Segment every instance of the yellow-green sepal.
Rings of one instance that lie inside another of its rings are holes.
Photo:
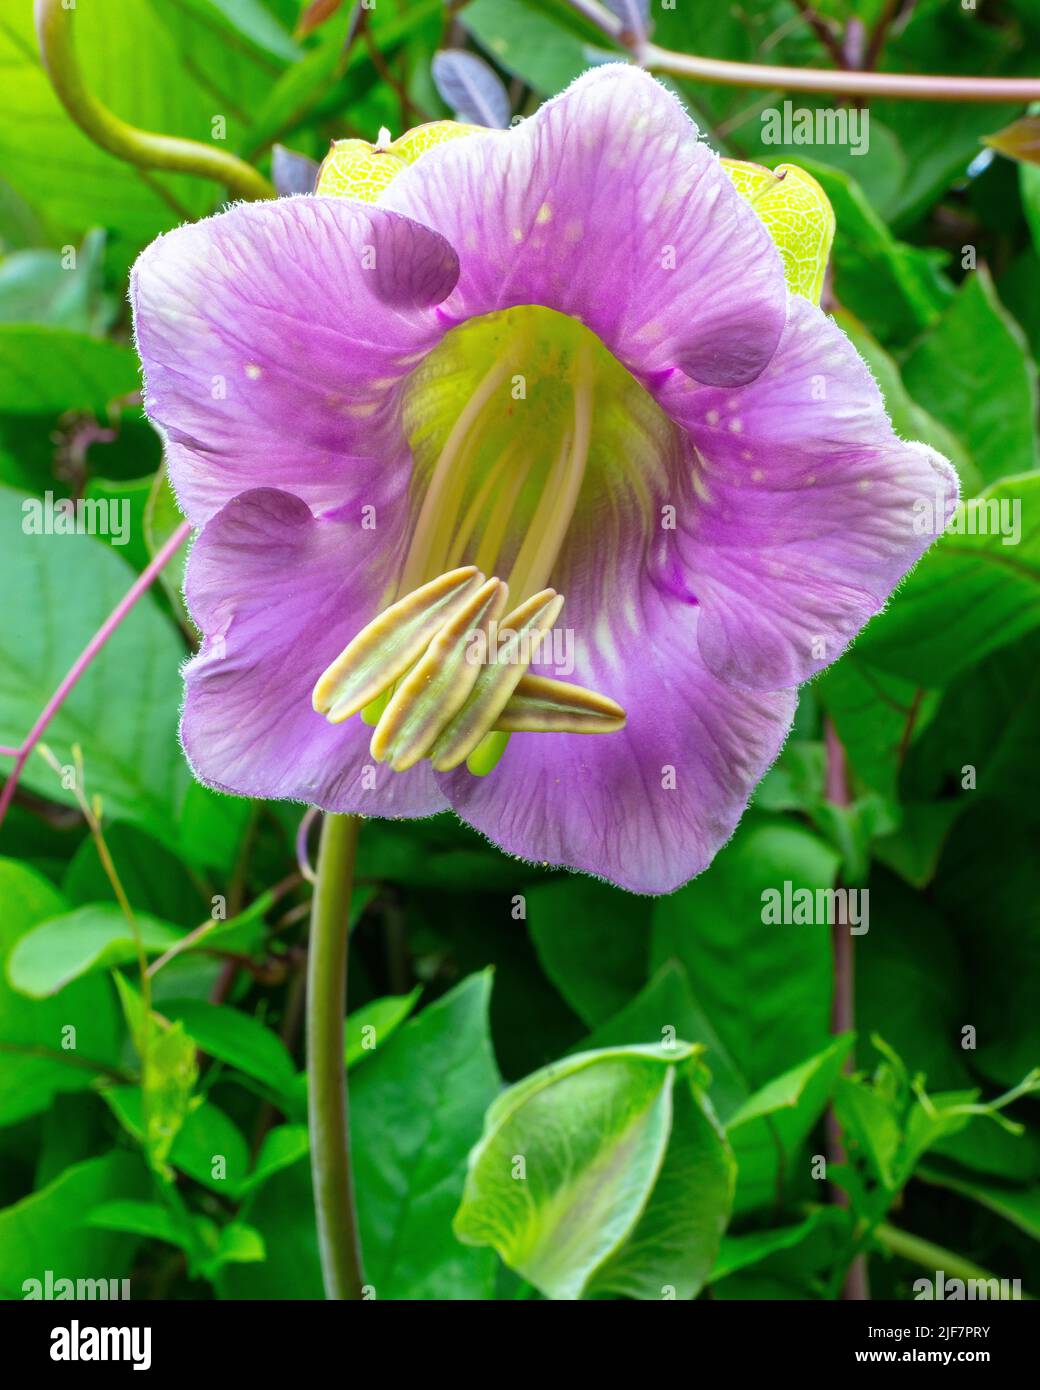
[[[414,127],[394,141],[382,140],[375,144],[359,139],[335,141],[320,168],[315,193],[324,196],[345,196],[364,202],[376,202],[392,181],[406,168],[431,149],[450,140],[480,132],[484,128],[453,121],[437,121]]]
[[[818,304],[821,298],[825,273],[835,233],[835,217],[830,201],[820,184],[807,172],[796,165],[783,164],[772,170],[750,162],[723,158],[721,162],[739,194],[754,210],[769,232],[780,253],[784,266],[786,281],[790,290]]]

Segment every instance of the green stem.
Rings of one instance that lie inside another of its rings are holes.
[[[959,1255],[931,1242],[885,1223],[878,1226],[873,1233],[875,1240],[885,1249],[935,1274],[939,1271],[964,1281],[973,1280],[994,1280],[997,1276]]]
[[[344,1031],[350,900],[360,820],[354,816],[326,814],[323,820],[312,911],[307,980],[307,1036],[310,1150],[319,1244],[326,1297],[331,1300],[361,1299],[363,1280],[351,1173]]]
[[[275,188],[254,168],[230,153],[201,142],[143,131],[123,121],[98,101],[85,84],[75,56],[72,32],[73,8],[64,8],[61,0],[36,0],[35,10],[36,26],[43,62],[56,93],[71,118],[93,142],[124,161],[145,169],[159,169],[207,178],[224,185],[235,196],[251,200],[275,198]]]

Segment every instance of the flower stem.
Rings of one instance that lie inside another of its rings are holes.
[[[54,90],[69,116],[93,142],[120,159],[144,169],[159,169],[207,178],[224,185],[231,194],[248,200],[276,198],[274,187],[255,168],[230,153],[198,141],[143,131],[129,124],[107,109],[88,89],[76,60],[72,34],[73,7],[66,7],[61,0],[36,0],[35,11],[37,33],[43,62]]]
[[[319,1244],[326,1298],[330,1300],[356,1300],[362,1298],[362,1273],[351,1170],[344,1040],[349,914],[359,823],[355,816],[326,814],[322,825],[308,955],[307,1009],[307,1047],[309,1078],[309,1124],[312,1175]]]
[[[1040,100],[1040,78],[994,78],[952,75],[922,75],[805,68],[744,63],[673,52],[648,43],[641,46],[633,55],[644,68],[718,85],[777,89],[795,92],[939,102],[1016,103]]]

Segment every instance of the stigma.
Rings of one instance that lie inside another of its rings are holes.
[[[405,595],[363,628],[319,678],[311,696],[314,709],[335,725],[359,713],[376,722],[369,746],[373,759],[403,772],[426,757],[436,771],[447,772],[466,762],[472,772],[482,775],[496,765],[512,732],[609,733],[625,727],[625,711],[611,699],[576,685],[528,672],[563,607],[564,597],[551,588],[542,589],[509,611],[509,584],[468,565],[445,573]]]

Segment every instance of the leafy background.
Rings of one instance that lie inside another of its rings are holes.
[[[993,537],[945,536],[841,662],[803,690],[794,734],[732,841],[699,880],[656,902],[507,859],[451,819],[363,826],[354,914],[348,1044],[357,1189],[368,1279],[381,1298],[507,1299],[580,1284],[588,1269],[517,1276],[488,1248],[461,1243],[452,1224],[486,1110],[502,1087],[577,1049],[659,1043],[666,1032],[697,1045],[697,1112],[718,1117],[710,1142],[688,1145],[689,1184],[712,1195],[702,1235],[676,1257],[684,1297],[837,1297],[855,1252],[868,1250],[874,1296],[910,1298],[914,1278],[967,1260],[1040,1294],[1040,1140],[1035,1099],[1013,1099],[999,1122],[982,1111],[1040,1061],[1037,821],[1040,539],[1035,348],[1040,340],[1040,175],[979,143],[1022,112],[1013,106],[872,104],[869,151],[762,147],[760,113],[785,95],[672,81],[690,111],[724,154],[809,166],[829,192],[839,223],[826,304],[869,360],[901,432],[929,440],[956,461],[965,489],[1021,501],[1022,539],[1013,549]],[[0,1295],[18,1299],[26,1277],[132,1277],[134,1297],[311,1297],[321,1295],[307,1152],[301,1017],[308,892],[293,850],[302,808],[222,798],[192,783],[176,739],[181,663],[194,641],[178,595],[178,560],[120,629],[60,711],[26,768],[0,844]],[[142,416],[125,297],[127,267],[155,234],[220,206],[222,190],[199,179],[143,173],[97,149],[66,119],[40,65],[27,2],[0,15],[0,588],[0,743],[18,744],[75,657],[179,519],[161,474],[161,445]],[[223,115],[227,147],[269,170],[274,145],[319,159],[331,140],[453,115],[451,73],[434,78],[433,54],[447,46],[479,53],[502,79],[485,87],[492,112],[525,113],[617,46],[560,0],[381,0],[371,11],[320,3],[301,35],[297,0],[79,0],[76,22],[81,64],[99,97],[133,124],[207,141]],[[1040,33],[1037,0],[918,1],[889,26],[879,66],[896,71],[1024,74]],[[788,0],[653,2],[654,40],[667,48],[736,60],[827,66],[818,32]],[[833,951],[826,927],[764,927],[760,893],[784,883],[870,887],[870,931],[856,942],[855,1049],[831,1034]],[[112,860],[153,959],[208,919],[219,894],[228,916],[154,975],[162,1042],[143,1078],[132,1038],[141,1021],[133,940],[66,769],[79,761]],[[23,498],[44,494],[128,499],[133,527],[125,548],[91,535],[48,540],[22,534]],[[849,1160],[827,1176],[852,1196],[847,1210],[818,1172],[829,1102],[844,1128]],[[882,0],[820,0],[815,11],[838,31],[889,14]],[[824,730],[829,719],[847,752],[850,804],[827,799]],[[621,1260],[599,1296],[650,1296]],[[590,1135],[592,1164],[612,1143],[607,1120]],[[537,1153],[545,1132],[521,1116],[521,1142]],[[541,1211],[538,1240],[553,1253],[552,1214]]]

